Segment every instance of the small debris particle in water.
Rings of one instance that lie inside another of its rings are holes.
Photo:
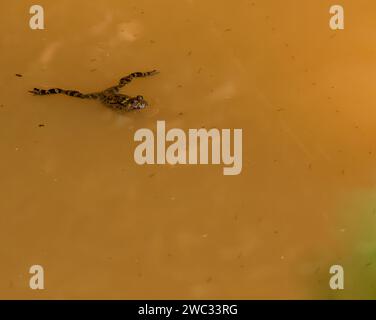
[[[223,31],[228,32],[232,31],[232,29],[230,28],[228,28]]]
[[[208,236],[208,234],[204,234],[203,233],[202,238],[207,238]]]
[[[153,44],[156,42],[154,40],[150,40],[150,43]]]
[[[277,235],[279,232],[278,230],[275,230],[274,233],[275,234]]]
[[[91,69],[90,72],[94,72],[98,69],[93,68],[95,69]]]
[[[45,124],[39,124],[38,127],[45,127]]]
[[[278,112],[284,111],[284,108],[278,108],[277,111]]]
[[[179,112],[178,115],[181,116],[185,113],[182,112]]]
[[[15,76],[19,77],[23,77],[23,75],[21,74],[17,74],[19,73],[15,74]]]
[[[151,173],[151,175],[150,173],[148,177],[151,178],[155,176],[156,174],[155,173]]]
[[[187,55],[190,56],[192,55],[192,51],[189,51]]]
[[[180,88],[184,87],[183,86],[179,84],[177,87]]]
[[[208,277],[210,278],[207,278],[206,282],[208,283],[212,282],[213,278],[212,280],[212,277]]]

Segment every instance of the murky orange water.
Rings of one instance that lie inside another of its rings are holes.
[[[345,1],[346,27],[344,31],[331,31],[328,26],[330,1],[266,0],[212,1],[134,0],[81,1],[65,0],[60,2],[38,1],[45,9],[46,30],[30,30],[29,23],[31,1],[4,1],[0,4],[4,26],[0,32],[1,59],[0,92],[0,275],[0,298],[133,298],[376,298],[376,240],[375,236],[376,110],[376,43],[372,35],[376,29],[376,4],[372,0]],[[243,128],[243,172],[238,176],[223,176],[221,166],[140,166],[135,164],[133,134],[139,128],[155,128],[157,120],[165,120],[168,128]],[[115,84],[120,78],[134,71],[147,71],[155,68],[161,73],[154,77],[135,80],[123,90],[130,95],[142,94],[152,105],[143,111],[120,115],[93,101],[62,96],[34,97],[26,92],[35,87],[59,87],[89,92],[101,90]],[[346,288],[340,294],[329,289],[329,266],[340,263],[345,268]],[[45,272],[45,291],[34,291],[29,288],[29,267],[35,264],[43,265]]]

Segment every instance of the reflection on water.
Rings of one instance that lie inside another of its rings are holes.
[[[374,45],[367,34],[376,25],[371,13],[376,4],[367,0],[367,13],[359,3],[346,1],[346,10],[351,11],[351,25],[343,32],[334,32],[328,29],[328,1],[306,1],[304,11],[297,0],[238,1],[238,3],[206,1],[103,1],[79,2],[68,0],[59,3],[39,2],[44,6],[46,30],[30,30],[28,25],[30,1],[2,3],[4,29],[0,36],[2,51],[0,86],[1,177],[0,230],[1,283],[0,298],[294,298],[356,297],[366,291],[369,298],[375,295],[366,279],[359,276],[363,266],[347,263],[353,255],[358,257],[362,231],[370,235],[373,231],[362,227],[374,223],[372,200],[357,201],[349,216],[344,208],[353,194],[372,192],[375,179],[375,118],[373,80],[376,66],[372,52]],[[157,120],[165,120],[170,128],[243,128],[243,170],[240,176],[224,177],[216,166],[137,166],[133,159],[133,134],[140,127],[154,130]],[[135,80],[121,91],[132,96],[142,94],[152,106],[140,112],[120,115],[91,100],[82,100],[64,96],[33,97],[26,92],[35,87],[58,87],[89,92],[104,90],[132,71],[161,70],[159,77]],[[342,263],[352,276],[345,294],[333,294],[328,291],[329,266]],[[34,264],[44,265],[46,291],[35,293],[28,288],[28,268]],[[367,269],[375,268],[368,246],[362,254]]]

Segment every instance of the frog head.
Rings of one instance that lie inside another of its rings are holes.
[[[144,100],[143,96],[139,95],[138,96],[130,98],[129,99],[127,102],[127,103],[129,110],[132,110],[143,109],[148,106],[148,104],[146,100]]]

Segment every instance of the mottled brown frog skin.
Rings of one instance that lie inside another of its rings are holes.
[[[72,90],[66,90],[58,88],[46,89],[48,90],[35,88],[29,92],[35,95],[65,94],[66,95],[83,99],[96,99],[100,100],[103,104],[113,109],[121,111],[129,111],[133,110],[142,109],[149,105],[144,99],[143,96],[139,95],[132,97],[119,93],[119,90],[127,84],[131,82],[135,78],[139,78],[150,76],[159,73],[155,70],[148,72],[136,72],[132,73],[127,76],[120,79],[118,85],[108,88],[103,91],[94,93],[84,94],[78,91]]]

